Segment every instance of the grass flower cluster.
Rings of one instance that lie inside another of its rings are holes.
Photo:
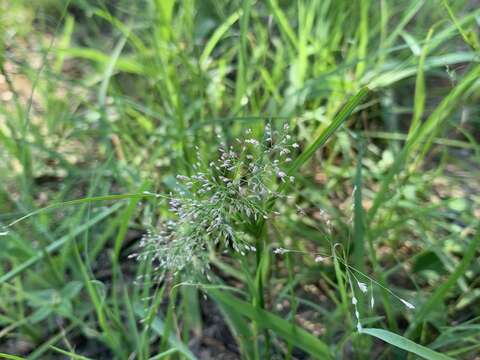
[[[131,255],[141,261],[153,261],[157,270],[168,270],[174,273],[183,270],[204,270],[208,268],[208,254],[216,249],[232,250],[242,255],[256,250],[252,240],[251,227],[260,220],[267,219],[273,214],[265,205],[270,198],[286,196],[276,191],[278,182],[294,182],[294,176],[287,176],[285,169],[300,146],[292,140],[287,124],[281,131],[272,130],[271,124],[266,124],[262,143],[255,139],[251,129],[246,130],[246,139],[237,138],[232,145],[219,144],[218,158],[208,163],[199,158],[193,166],[194,175],[177,175],[178,187],[169,197],[169,209],[172,217],[160,223],[157,229],[149,231],[140,244],[141,252]]]
[[[373,312],[375,305],[374,288],[375,286],[387,292],[394,298],[401,302],[405,307],[411,310],[415,309],[414,305],[399,296],[393,291],[387,287],[381,284],[371,276],[366,274],[348,263],[348,258],[343,254],[338,254],[336,248],[342,245],[337,243],[331,246],[332,250],[332,254],[313,254],[302,251],[283,248],[280,247],[273,249],[273,254],[278,255],[291,254],[298,254],[310,257],[313,255],[315,263],[323,263],[329,260],[335,259],[343,266],[342,270],[342,276],[348,285],[350,295],[350,299],[353,309],[356,322],[356,328],[359,333],[363,331],[362,321],[359,308],[359,296],[368,297],[366,301]],[[329,216],[324,213],[326,219]]]

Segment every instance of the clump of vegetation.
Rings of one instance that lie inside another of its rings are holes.
[[[209,0],[94,0],[0,1],[0,290],[0,358],[15,359],[265,359],[395,359],[416,356],[427,359],[476,359],[480,352],[479,269],[480,225],[479,66],[478,10],[473,0],[433,1]]]
[[[272,211],[268,204],[272,199],[285,198],[285,195],[277,191],[276,179],[282,183],[294,183],[294,176],[288,176],[286,166],[290,164],[299,146],[287,132],[289,126],[286,124],[281,135],[266,124],[264,137],[261,142],[252,137],[244,139],[235,138],[235,145],[220,144],[218,159],[208,162],[197,159],[192,168],[194,175],[177,175],[178,185],[175,194],[171,193],[169,197],[169,210],[175,217],[161,223],[158,228],[148,233],[140,243],[140,247],[145,249],[138,254],[130,255],[142,261],[153,261],[159,269],[177,272],[186,268],[191,272],[203,271],[208,267],[209,259],[208,254],[216,247],[234,250],[244,256],[246,252],[256,251],[251,231],[261,219],[268,219]],[[252,136],[252,129],[247,129],[246,136]]]

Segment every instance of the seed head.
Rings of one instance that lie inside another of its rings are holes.
[[[208,269],[209,255],[211,251],[233,250],[245,256],[249,251],[255,251],[255,247],[251,245],[252,236],[243,230],[248,223],[254,223],[262,219],[268,219],[276,213],[274,209],[265,212],[266,204],[272,197],[286,197],[276,191],[278,180],[294,182],[294,176],[288,176],[283,167],[287,159],[283,157],[292,152],[291,137],[275,131],[268,125],[265,129],[265,137],[268,141],[267,145],[252,137],[252,130],[247,130],[247,140],[237,138],[233,145],[220,144],[217,159],[208,161],[198,159],[192,167],[194,172],[191,176],[177,175],[178,188],[170,196],[169,204],[170,218],[149,231],[140,242],[141,251],[131,255],[142,261],[151,260],[159,270],[169,270],[174,273],[181,271],[204,272]],[[284,254],[286,249],[275,249],[275,254]],[[288,130],[288,124],[283,129]]]

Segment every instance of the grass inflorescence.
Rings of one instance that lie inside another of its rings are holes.
[[[186,268],[190,272],[204,272],[208,266],[210,252],[219,247],[228,250],[232,250],[244,256],[246,252],[256,251],[252,235],[248,230],[261,219],[268,220],[270,215],[280,215],[266,206],[271,198],[285,198],[285,195],[277,191],[277,183],[294,183],[294,176],[287,176],[286,168],[295,156],[299,146],[288,132],[288,125],[284,126],[281,133],[271,129],[271,124],[266,124],[263,139],[259,141],[252,137],[252,129],[246,129],[245,139],[236,138],[233,145],[228,146],[221,143],[218,148],[218,159],[207,161],[197,158],[192,167],[192,175],[176,175],[177,185],[174,193],[169,193],[169,209],[172,217],[160,223],[157,228],[149,231],[143,238],[139,245],[142,249],[139,253],[130,255],[141,261],[152,261],[158,269],[171,271],[175,273]]]

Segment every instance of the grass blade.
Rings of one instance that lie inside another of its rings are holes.
[[[287,17],[281,8],[276,0],[269,0],[269,5],[275,17],[278,22],[281,32],[285,34],[287,39],[291,42],[291,45],[295,48],[297,47],[298,41],[293,30],[288,21]]]
[[[366,334],[377,338],[406,351],[417,355],[425,359],[430,360],[454,360],[447,356],[430,349],[424,346],[418,344],[406,338],[383,329],[367,328],[362,330],[362,334]]]
[[[454,108],[458,100],[472,85],[476,81],[480,75],[480,66],[476,66],[466,74],[464,78],[443,100],[425,122],[422,126],[415,128],[413,134],[407,142],[402,150],[395,159],[389,171],[384,178],[374,200],[373,204],[368,213],[368,221],[371,222],[374,218],[381,205],[386,201],[388,190],[395,177],[401,170],[408,158],[416,147],[420,143],[428,138],[431,139],[432,134],[436,133],[435,129],[442,125]],[[422,153],[425,153],[431,143],[429,142],[423,146]]]
[[[433,29],[430,29],[420,56],[415,86],[414,107],[414,112],[412,122],[410,126],[409,136],[413,134],[416,128],[419,126],[421,118],[424,112],[426,95],[425,82],[425,60],[427,56],[428,52],[428,45],[430,40],[433,33]]]
[[[183,355],[186,359],[191,360],[197,360],[196,356],[192,353],[186,345],[180,341],[174,333],[170,333],[168,338],[168,342],[170,346]],[[158,334],[163,337],[165,325],[163,321],[156,315],[150,325],[152,330]],[[134,306],[134,310],[137,316],[141,317],[142,319],[146,318],[147,314],[142,304],[136,303]],[[165,350],[167,351],[171,349]]]
[[[443,283],[423,305],[415,315],[414,320],[410,325],[405,334],[405,336],[410,337],[414,333],[416,329],[426,318],[428,314],[435,309],[438,309],[438,305],[443,301],[448,292],[455,284],[460,277],[465,274],[476,254],[477,249],[480,245],[480,230],[477,226],[477,234],[464,252],[464,257],[450,276],[445,283]]]
[[[218,302],[218,306],[220,311],[224,317],[226,322],[230,329],[240,348],[242,354],[246,354],[248,359],[255,359],[254,347],[254,343],[251,339],[252,331],[245,319],[241,316],[235,308],[232,308],[224,303]]]
[[[121,38],[115,47],[113,52],[107,64],[101,84],[99,89],[98,96],[98,102],[101,108],[105,108],[105,102],[110,81],[110,80],[113,75],[116,64],[118,61],[128,38],[128,34]]]
[[[236,11],[226,19],[224,23],[219,26],[215,31],[207,43],[202,53],[199,58],[200,67],[204,68],[208,65],[207,61],[214,49],[217,44],[223,36],[230,28],[240,17],[242,11]]]
[[[4,359],[21,360],[25,360],[25,358],[9,354],[4,353],[0,353],[0,359]]]
[[[359,149],[357,159],[354,193],[354,231],[353,235],[354,247],[354,264],[360,271],[364,271],[365,242],[365,235],[364,210],[362,204],[362,163],[364,148],[363,140],[359,139]]]
[[[157,360],[162,359],[168,356],[177,352],[178,352],[178,349],[174,348],[168,350],[158,354],[150,358],[149,360]]]
[[[312,157],[316,150],[326,143],[326,142],[331,136],[343,123],[352,113],[357,106],[361,103],[368,93],[370,88],[364,86],[356,95],[351,98],[347,102],[334,118],[328,127],[316,138],[314,142],[309,145],[295,160],[288,171],[291,176]]]
[[[93,360],[93,359],[80,355],[74,353],[69,351],[64,350],[60,348],[54,346],[50,346],[50,348],[64,355],[69,356],[70,359],[79,360]]]
[[[405,27],[418,12],[423,5],[424,5],[424,1],[415,1],[410,3],[410,5],[406,12],[404,16],[386,40],[384,44],[385,47],[389,47],[393,45],[398,36]]]
[[[50,210],[56,209],[67,206],[74,206],[88,203],[92,202],[105,201],[113,201],[118,200],[131,199],[143,197],[155,197],[159,195],[151,193],[140,193],[138,194],[119,194],[99,196],[93,197],[89,197],[67,201],[59,203],[55,203],[50,205],[33,211],[15,220],[7,225],[5,229],[9,228],[31,217]]]
[[[60,53],[60,54],[64,54],[65,58],[73,58],[84,59],[89,60],[101,66],[108,66],[111,59],[107,54],[105,54],[98,50],[91,48],[71,47],[66,49],[57,49],[56,51]],[[132,58],[119,57],[114,65],[114,69],[120,71],[133,74],[142,75],[147,75],[146,67],[138,61]]]
[[[49,254],[55,251],[64,245],[64,244],[73,239],[78,235],[110,215],[120,208],[123,204],[118,203],[109,208],[98,215],[89,221],[76,228],[75,230],[59,239],[48,246],[47,245],[46,251],[32,257],[18,266],[11,270],[7,273],[0,277],[0,284],[10,280],[44,258],[45,253]]]
[[[307,352],[315,358],[322,359],[331,359],[332,357],[328,345],[322,341],[301,328],[293,325],[287,320],[285,320],[270,312],[255,307],[250,304],[231,295],[214,289],[207,290],[207,292],[215,301],[222,303],[237,310],[237,312],[257,322],[257,324],[266,329],[270,329],[296,346]]]
[[[468,44],[474,51],[478,51],[480,46],[476,37],[472,36],[468,36],[472,34],[470,34],[465,31],[462,26],[457,19],[452,9],[446,0],[443,0],[442,2],[455,26],[458,30],[466,44]]]

